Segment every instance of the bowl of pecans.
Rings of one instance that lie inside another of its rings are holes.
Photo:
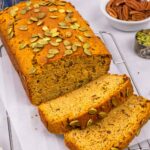
[[[105,16],[109,22],[114,28],[124,31],[135,31],[143,29],[148,27],[149,25],[150,27],[150,0],[106,0],[100,2],[100,7],[102,12]]]

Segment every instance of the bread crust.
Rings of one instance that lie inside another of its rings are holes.
[[[58,122],[49,122],[47,116],[45,116],[39,106],[39,112],[41,119],[45,126],[48,130],[49,132],[57,134],[63,134],[71,130],[72,128],[68,126],[68,123],[74,120],[78,120],[80,122],[80,126],[82,130],[83,129],[87,127],[87,123],[89,119],[92,119],[94,123],[95,122],[100,119],[98,115],[99,114],[94,115],[90,115],[86,112],[76,118],[74,118],[68,122],[69,121],[64,118],[62,118],[62,120]],[[100,106],[95,107],[95,110],[96,108],[98,112],[103,110],[104,111],[107,113],[112,109],[113,109],[114,105],[113,107],[111,100],[113,96],[114,100],[115,98],[119,103],[117,104],[121,104],[125,101],[126,101],[129,96],[133,94],[133,87],[132,87],[130,79],[126,76],[124,76],[124,78],[126,81],[120,89],[114,93],[112,97],[109,95],[109,98],[105,100],[105,103]],[[127,93],[128,90],[128,95]]]

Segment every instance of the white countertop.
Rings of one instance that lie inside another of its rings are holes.
[[[107,22],[101,13],[99,7],[99,1],[101,0],[71,0],[75,5],[82,15],[89,23],[95,32],[96,32],[100,31],[98,30],[111,32],[115,37],[120,48],[122,53],[124,56],[136,83],[138,88],[144,97],[150,98],[150,79],[149,81],[150,75],[150,60],[143,59],[137,56],[135,53],[133,48],[134,44],[134,39],[135,33],[124,32],[118,31],[112,28]],[[10,150],[9,147],[9,139],[7,127],[7,122],[4,110],[0,104],[0,146],[1,146],[6,150]],[[14,150],[21,150],[20,146],[14,132],[13,131],[13,136]],[[2,70],[0,65],[0,75]],[[2,91],[1,86],[0,87],[0,91]]]

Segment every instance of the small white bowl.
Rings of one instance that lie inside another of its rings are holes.
[[[148,27],[148,25],[150,22],[150,17],[140,21],[125,21],[114,18],[108,14],[106,10],[106,6],[109,1],[110,0],[100,0],[100,8],[102,12],[107,19],[110,24],[115,28],[123,31],[137,31],[142,29],[146,29],[144,28]]]

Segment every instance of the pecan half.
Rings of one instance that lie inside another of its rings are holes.
[[[124,20],[128,20],[129,18],[129,11],[128,6],[124,5],[123,6],[123,18]]]
[[[127,6],[133,9],[138,11],[142,9],[141,8],[140,2],[139,2],[135,0],[126,0],[126,2],[125,2]]]
[[[115,18],[118,18],[118,16],[114,9],[110,8],[108,9],[107,10],[107,11],[110,15],[111,16]]]

